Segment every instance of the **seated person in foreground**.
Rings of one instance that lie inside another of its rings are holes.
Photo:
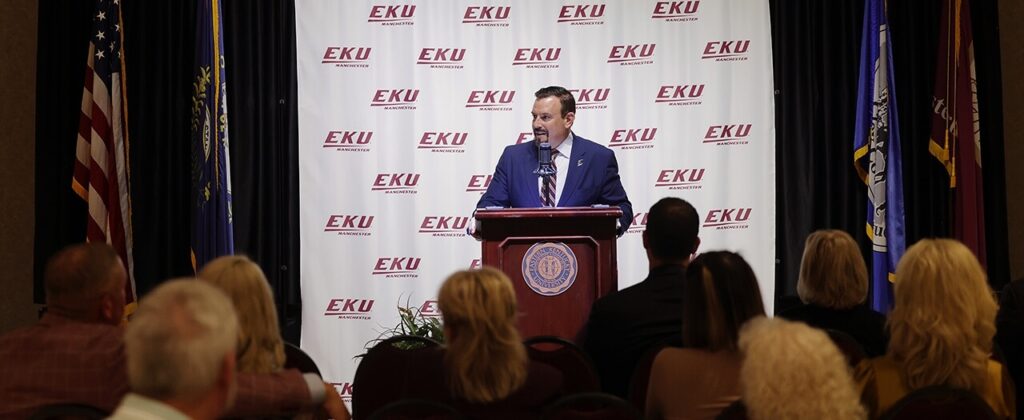
[[[86,404],[108,412],[114,409],[128,391],[123,328],[119,326],[122,322],[127,274],[123,264],[114,249],[102,242],[71,245],[48,260],[44,277],[48,312],[35,324],[12,331],[0,337],[0,393],[0,418],[26,418],[43,406],[53,404]],[[286,370],[270,374],[238,374],[238,402],[230,412],[231,416],[249,416],[279,414],[292,415],[320,404],[327,410],[340,404],[340,397],[332,398],[333,386],[325,383],[315,374],[304,375],[295,370]]]
[[[807,237],[797,284],[797,292],[804,305],[788,309],[776,314],[780,317],[803,322],[816,328],[837,330],[849,334],[861,345],[868,357],[883,356],[886,347],[885,316],[864,305],[868,292],[868,276],[866,266],[858,245],[850,235],[840,230],[820,230],[812,233]]]
[[[894,286],[894,307],[888,318],[890,342],[885,356],[863,361],[856,369],[856,377],[862,392],[862,398],[871,418],[877,418],[911,391],[933,385],[942,385],[974,392],[987,402],[1000,418],[1015,418],[1015,402],[1011,383],[1002,364],[990,359],[993,343],[997,307],[986,279],[986,275],[975,257],[966,246],[952,239],[924,239],[909,248],[898,264]]]
[[[741,394],[748,418],[752,420],[807,419],[858,420],[865,418],[866,412],[860,403],[858,392],[845,358],[824,332],[800,323],[777,318],[771,319],[759,317],[748,322],[740,332],[739,345],[743,358],[740,374]]]
[[[431,399],[449,404],[471,418],[513,418],[536,417],[544,406],[562,395],[562,377],[560,372],[549,366],[528,360],[526,351],[515,325],[517,314],[516,299],[511,281],[502,273],[493,268],[485,267],[481,269],[460,271],[449,276],[438,293],[438,306],[442,314],[446,341],[444,348],[436,352],[420,373],[425,380],[421,389],[426,395],[409,397]]]
[[[233,306],[225,295],[212,286],[188,278],[163,283],[144,298],[125,333],[125,346],[131,390],[111,416],[110,419],[217,419],[233,404],[236,383],[236,361],[235,357],[238,322]]]
[[[210,261],[198,274],[199,279],[216,287],[229,297],[236,309],[239,319],[238,344],[238,368],[239,372],[258,373],[268,373],[280,371],[285,364],[284,344],[279,332],[278,320],[272,292],[264,273],[258,265],[245,256],[223,256]]]
[[[739,330],[743,324],[754,317],[765,315],[762,299],[754,272],[742,257],[732,252],[718,251],[701,254],[688,265],[683,290],[683,307],[682,335],[684,348],[666,348],[657,355],[652,366],[645,411],[648,419],[713,419],[725,408],[740,398],[739,375],[741,360],[737,345]]]
[[[647,354],[664,345],[681,345],[681,329],[683,313],[683,285],[687,265],[700,243],[698,236],[699,215],[690,203],[676,197],[666,197],[654,204],[648,214],[648,223],[642,239],[649,263],[649,273],[646,280],[598,299],[591,308],[583,346],[592,359],[600,376],[603,391],[627,399],[628,386],[638,363]]]

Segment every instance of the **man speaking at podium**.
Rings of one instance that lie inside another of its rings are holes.
[[[536,99],[532,111],[532,126],[535,139],[530,142],[507,146],[500,157],[489,187],[477,204],[477,208],[494,207],[530,208],[535,207],[576,207],[598,205],[619,206],[623,213],[617,223],[617,231],[620,236],[631,224],[633,215],[631,204],[621,183],[616,159],[612,150],[574,134],[571,129],[575,119],[575,100],[571,92],[562,87],[552,86],[538,90],[535,94]],[[542,176],[537,172],[546,168],[553,169],[551,177]],[[547,158],[547,146],[550,146],[550,165]]]

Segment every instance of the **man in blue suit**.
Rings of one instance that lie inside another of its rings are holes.
[[[633,214],[630,202],[620,180],[616,158],[610,149],[574,134],[571,129],[575,119],[575,100],[571,92],[562,87],[552,86],[538,90],[532,112],[532,127],[536,141],[507,146],[502,153],[488,189],[477,204],[477,208],[492,207],[513,207],[520,208],[543,207],[549,204],[543,201],[555,201],[550,206],[565,207],[588,206],[599,204],[620,207],[623,214],[617,223],[619,236],[631,225]],[[550,144],[552,151],[552,160],[557,172],[552,186],[544,187],[540,175],[532,173],[538,166],[538,142],[546,142]],[[542,198],[547,193],[549,200]]]

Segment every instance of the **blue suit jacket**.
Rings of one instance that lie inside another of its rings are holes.
[[[619,178],[617,161],[612,150],[574,134],[573,142],[567,177],[558,203],[558,207],[590,206],[596,204],[603,204],[620,207],[623,213],[620,219],[619,235],[630,226],[633,216],[632,208]],[[489,187],[477,204],[477,208],[490,207],[502,207],[525,208],[541,207],[538,179],[539,175],[532,173],[537,167],[538,157],[537,146],[533,141],[505,147],[499,160]]]

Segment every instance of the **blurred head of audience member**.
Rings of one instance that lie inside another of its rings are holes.
[[[806,240],[797,285],[797,291],[800,298],[804,303],[835,309],[848,309],[865,302],[868,291],[867,268],[858,245],[848,233],[838,230],[822,230],[811,233]]]
[[[271,289],[263,272],[258,265],[245,256],[223,256],[209,262],[198,274],[199,279],[217,287],[229,297],[237,310],[240,327],[237,346],[239,371],[251,373],[268,373],[277,371],[283,368],[285,361],[284,346],[279,330],[277,314]]]
[[[667,263],[686,263],[698,247],[700,242],[698,235],[699,217],[694,207],[686,201],[675,197],[664,197],[651,207],[648,214],[647,226],[642,235],[642,239],[652,268]]]
[[[48,312],[81,321],[102,323],[116,325],[122,322],[126,300],[125,293],[127,274],[123,265],[115,250],[107,244],[99,243],[84,243],[70,246],[62,250],[49,260],[45,270],[44,279]]]
[[[799,419],[803,418],[864,419],[866,415],[845,358],[823,331],[812,328],[803,323],[790,321],[779,318],[771,319],[760,317],[749,321],[740,332],[739,344],[743,359],[740,375],[741,394],[749,418],[756,420],[765,419]]]
[[[932,385],[944,385],[982,392],[988,380],[987,366],[995,329],[995,317],[998,308],[987,282],[986,274],[971,251],[961,243],[950,239],[924,239],[909,248],[898,264],[894,286],[894,309],[889,313],[888,325],[891,336],[888,353],[903,369],[903,377],[910,390]]]
[[[481,269],[460,271],[448,277],[441,287],[438,296],[438,306],[442,313],[447,349],[444,358],[444,365],[448,376],[447,381],[454,396],[476,403],[485,403],[504,399],[526,382],[528,361],[526,352],[515,325],[517,310],[515,293],[511,282],[505,274],[493,268],[485,267]]]
[[[217,418],[233,403],[235,389],[235,348],[238,331],[238,322],[233,305],[227,297],[213,286],[191,279],[180,279],[163,283],[144,298],[126,330],[125,341],[129,381],[133,393],[171,406],[193,418]]]
[[[766,315],[756,277],[752,269],[742,257],[732,252],[724,251],[703,253],[692,261],[687,270],[683,291],[683,343],[685,347],[704,349],[713,352],[723,350],[737,350],[738,333],[742,324],[753,317]]]

